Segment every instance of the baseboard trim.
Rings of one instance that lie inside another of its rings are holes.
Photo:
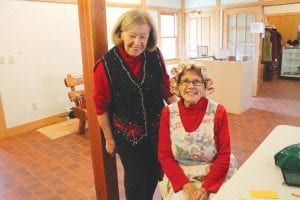
[[[33,131],[39,128],[56,123],[66,120],[67,120],[65,113],[62,113],[57,115],[51,116],[46,118],[31,122],[27,123],[17,126],[9,128],[6,128],[0,132],[0,139],[2,139],[14,136],[15,135],[31,131]]]

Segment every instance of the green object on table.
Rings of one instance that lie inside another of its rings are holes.
[[[274,155],[275,163],[279,168],[280,166],[284,179],[285,183],[288,185],[296,186],[300,186],[300,143],[296,144],[294,144],[286,147],[281,150]]]

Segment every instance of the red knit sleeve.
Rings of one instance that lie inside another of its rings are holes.
[[[174,192],[176,192],[182,189],[183,185],[184,185],[189,182],[189,180],[186,176],[181,169],[179,165],[173,156],[171,148],[170,133],[169,129],[170,121],[170,115],[168,107],[165,107],[162,112],[161,114],[160,125],[159,133],[158,152],[158,157],[164,172],[170,181],[173,188]]]
[[[231,147],[230,146],[230,138],[228,122],[227,114],[225,109],[222,105],[218,105],[215,118],[215,140],[217,148],[217,154],[211,166],[210,171],[202,185],[202,187],[211,192],[217,192],[224,181],[226,177],[230,162]]]
[[[101,115],[103,113],[107,112],[107,107],[110,101],[110,87],[108,79],[105,71],[104,66],[102,62],[97,62],[97,63],[94,70],[94,79],[93,98],[96,109],[96,111],[97,115]]]
[[[167,99],[173,95],[170,91],[170,79],[168,74],[166,68],[165,62],[163,56],[158,48],[159,56],[160,54],[160,59],[162,64],[163,72],[163,83],[161,91],[164,98],[165,99]]]

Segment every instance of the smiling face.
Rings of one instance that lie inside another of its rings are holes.
[[[130,29],[121,33],[121,37],[123,41],[124,48],[127,54],[134,57],[138,56],[143,53],[147,45],[148,40],[151,27],[147,24],[137,24]]]
[[[196,71],[195,71],[192,70],[184,72],[179,81],[178,90],[179,88],[179,94],[183,100],[185,106],[188,107],[195,104],[200,100],[202,96],[205,96],[205,85],[203,81],[202,77],[199,76]]]

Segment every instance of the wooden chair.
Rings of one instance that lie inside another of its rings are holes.
[[[67,74],[67,76],[64,80],[66,87],[70,87],[70,93],[69,91],[68,96],[71,102],[74,102],[75,105],[72,108],[72,112],[73,110],[74,117],[79,119],[78,132],[81,134],[85,133],[85,130],[87,118],[86,107],[85,100],[84,81],[84,79],[82,75],[78,76],[72,76],[71,74]]]

